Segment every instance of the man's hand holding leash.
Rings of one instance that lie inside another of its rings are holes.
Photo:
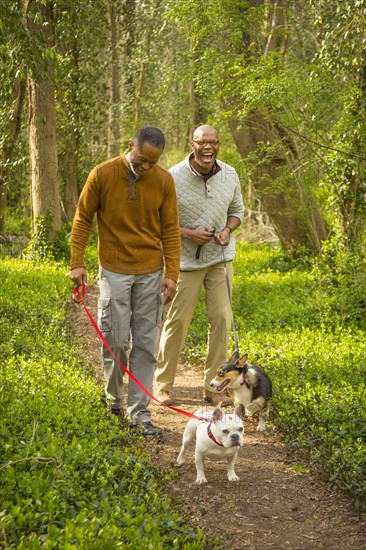
[[[228,245],[230,241],[230,237],[231,229],[229,226],[227,226],[218,233],[215,233],[213,236],[217,244],[221,245],[222,246],[226,246]]]
[[[195,228],[197,229],[183,228],[181,226],[181,234],[182,238],[186,238],[190,240],[200,246],[201,246],[210,242],[213,237],[218,245],[228,246],[230,239],[230,234],[233,228],[226,226],[220,231],[218,231],[213,228]]]
[[[196,228],[194,229],[181,227],[181,234],[182,238],[188,239],[200,246],[208,243],[212,239],[215,229],[213,228]]]
[[[176,292],[176,283],[173,279],[167,278],[163,278],[162,285],[163,303],[165,305],[171,302]],[[72,270],[66,274],[73,282],[75,286],[79,287],[83,285],[87,286],[87,273],[85,267],[79,267]]]
[[[83,282],[87,287],[87,273],[85,267],[80,267],[72,269],[69,273],[68,271],[67,275],[68,277],[72,280],[74,284],[78,287],[82,286]]]

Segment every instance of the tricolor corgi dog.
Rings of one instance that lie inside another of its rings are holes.
[[[266,427],[266,418],[269,415],[272,392],[272,384],[268,375],[262,368],[247,362],[248,355],[246,354],[240,357],[238,352],[235,352],[228,361],[218,368],[215,378],[211,381],[210,385],[220,392],[227,388],[235,404],[240,404],[244,405],[247,416],[253,416],[259,414],[259,421],[257,430],[261,432],[265,431]]]

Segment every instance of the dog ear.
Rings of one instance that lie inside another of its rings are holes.
[[[223,412],[221,408],[220,407],[216,407],[212,415],[211,420],[215,423],[220,420],[221,420],[222,416],[223,416]]]
[[[242,367],[246,362],[248,358],[248,354],[246,354],[242,356],[239,361],[239,366]]]
[[[230,356],[229,363],[234,363],[238,360],[239,360],[240,355],[239,354],[236,350],[231,357]]]
[[[240,404],[236,406],[235,410],[235,414],[242,420],[244,420],[245,414],[245,408],[243,404]]]

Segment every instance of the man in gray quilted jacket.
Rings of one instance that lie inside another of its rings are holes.
[[[226,395],[212,391],[209,385],[219,366],[226,361],[231,328],[231,307],[227,281],[230,286],[230,297],[233,274],[232,260],[235,256],[235,238],[232,231],[241,225],[244,213],[244,207],[238,175],[233,167],[217,159],[220,143],[216,129],[208,125],[202,125],[195,130],[191,144],[192,151],[188,157],[170,169],[175,182],[178,201],[182,249],[179,275],[176,294],[168,309],[160,340],[157,368],[155,374],[156,391],[154,396],[166,404],[174,404],[174,399],[171,395],[180,353],[203,286],[205,291],[206,311],[209,323],[208,352],[204,372],[204,389],[203,394],[205,401],[218,405],[225,406],[232,403]]]

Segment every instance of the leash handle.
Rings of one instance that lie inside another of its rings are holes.
[[[80,288],[77,284],[75,286],[72,293],[72,301],[75,303],[81,303],[83,302],[86,295],[86,285],[83,280],[81,287],[81,291],[80,293]]]

